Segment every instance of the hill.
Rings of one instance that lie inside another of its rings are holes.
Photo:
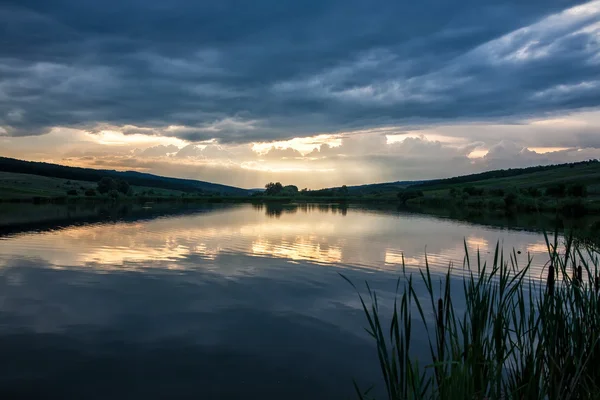
[[[595,191],[595,186],[600,184],[600,162],[596,159],[582,162],[529,167],[525,168],[505,169],[443,179],[432,180],[411,185],[410,188],[426,191],[460,188],[470,186],[477,187],[500,188],[514,187],[519,188],[531,187],[542,189],[552,185],[561,184],[571,184],[580,183]]]
[[[56,164],[26,161],[10,158],[0,157],[0,172],[35,175],[50,178],[88,182],[97,182],[104,177],[110,177],[116,179],[123,179],[133,186],[160,189],[190,193],[212,193],[224,195],[248,195],[248,190],[230,186],[195,180],[166,177],[151,174],[132,171],[105,170],[65,166]]]
[[[499,187],[514,186],[543,186],[548,184],[582,182],[590,178],[589,173],[595,174],[600,168],[600,164],[596,159],[582,162],[537,166],[522,168],[513,168],[494,170],[478,173],[448,178],[408,181],[400,181],[350,186],[347,187],[349,195],[389,194],[391,192],[397,192],[408,187],[425,191],[441,189],[448,189],[454,186],[495,186]],[[341,189],[339,187],[316,190],[315,192],[337,190]],[[588,176],[582,176],[585,171]],[[585,170],[581,167],[589,167]]]
[[[358,185],[354,186],[349,186],[348,189],[350,194],[368,194],[376,192],[382,192],[397,191],[413,185],[418,184],[425,181],[397,181],[395,182],[390,182],[371,184]]]
[[[45,198],[58,198],[63,197],[70,191],[75,191],[78,195],[83,196],[85,192],[91,189],[96,190],[97,186],[97,182],[73,180],[36,175],[7,172],[0,172],[0,200],[6,201],[32,199],[36,197]],[[186,192],[175,190],[131,185],[132,193],[140,195],[150,193],[154,196],[161,197],[180,197]]]
[[[509,212],[560,212],[563,216],[578,217],[593,213],[600,213],[600,163],[597,159],[583,162],[515,169],[488,171],[488,172],[426,182],[416,184],[398,192],[398,198],[401,203],[415,206],[448,209],[453,208],[481,212],[485,210]]]
[[[375,195],[379,196],[384,195],[390,195],[394,197],[400,190],[425,181],[397,181],[395,182],[391,182],[348,186],[344,189],[341,187],[334,187],[312,190],[303,193],[306,195],[313,197],[324,197],[340,195],[340,193],[346,193],[347,196],[356,197]]]

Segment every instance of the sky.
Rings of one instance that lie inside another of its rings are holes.
[[[250,188],[263,187],[269,180],[310,188],[381,182],[441,178],[495,169],[586,160],[600,157],[600,0],[590,2],[563,0],[424,0],[411,2],[398,0],[169,0],[1,0],[0,5],[0,156],[96,168],[141,171],[169,176],[190,178]]]

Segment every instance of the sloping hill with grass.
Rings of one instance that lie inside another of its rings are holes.
[[[248,195],[248,190],[235,187],[188,179],[183,179],[166,177],[132,171],[100,170],[96,169],[73,167],[47,163],[26,161],[3,157],[0,157],[0,172],[18,173],[44,177],[87,182],[97,182],[104,177],[126,180],[130,185],[150,188],[193,193],[203,192],[208,193],[215,193],[223,195]]]
[[[425,181],[397,181],[395,182],[389,182],[381,183],[350,186],[348,188],[350,194],[370,194],[378,192],[380,193],[400,190],[412,185],[419,184]]]
[[[591,213],[600,213],[600,163],[596,159],[585,162],[517,169],[491,171],[484,173],[426,182],[411,186],[398,192],[398,198],[401,203],[424,207],[474,209],[481,211],[486,210],[494,210],[528,212],[559,212],[567,216],[577,217]]]
[[[561,183],[569,184],[580,183],[591,186],[600,184],[600,163],[596,160],[575,163],[552,165],[489,171],[481,173],[450,178],[433,180],[411,185],[411,188],[425,191],[441,189],[447,189],[453,187],[462,187],[473,186],[477,187],[502,188],[509,186],[521,188],[526,187],[532,187],[541,188]]]
[[[87,190],[97,191],[97,183],[90,181],[84,181],[55,178],[37,175],[6,172],[0,172],[0,199],[5,200],[31,199],[36,197],[45,198],[52,198],[63,197],[71,192],[73,195],[84,196]],[[153,196],[163,197],[174,196],[179,197],[186,192],[181,191],[141,186],[131,186],[132,194],[146,194],[150,193]]]

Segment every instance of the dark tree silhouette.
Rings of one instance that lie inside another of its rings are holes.
[[[104,177],[97,183],[97,191],[102,194],[106,194],[115,191],[121,194],[127,195],[131,194],[131,188],[129,184],[125,180],[121,179],[116,180],[112,178],[108,177]]]
[[[100,194],[104,194],[108,193],[112,190],[116,190],[117,188],[117,184],[115,180],[109,177],[104,177],[98,182],[97,186],[97,190]]]
[[[265,186],[265,194],[268,195],[277,195],[281,193],[283,189],[283,187],[281,183],[280,182],[276,182],[276,183],[271,182],[266,185]]]
[[[560,183],[546,188],[545,192],[546,196],[557,197],[565,197],[566,193],[566,186],[564,183]]]
[[[121,179],[116,182],[116,186],[117,191],[123,194],[127,195],[131,194],[131,189],[129,183],[124,180]]]
[[[397,196],[400,201],[404,204],[408,201],[408,200],[417,198],[425,196],[424,195],[424,193],[420,190],[405,189],[405,190],[400,191]]]
[[[292,196],[298,194],[298,187],[294,185],[288,185],[284,187],[281,193],[281,194],[289,196]]]
[[[569,196],[576,197],[586,197],[587,195],[587,187],[584,185],[580,183],[570,185],[567,189],[567,193]]]

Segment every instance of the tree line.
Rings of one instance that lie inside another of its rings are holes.
[[[347,186],[345,185],[339,188],[324,189],[316,190],[310,190],[306,188],[299,190],[297,186],[291,185],[284,186],[279,182],[270,182],[265,185],[265,192],[255,194],[257,195],[278,196],[291,197],[301,195],[299,196],[316,197],[337,197],[341,196],[343,197],[348,196],[349,192]]]

